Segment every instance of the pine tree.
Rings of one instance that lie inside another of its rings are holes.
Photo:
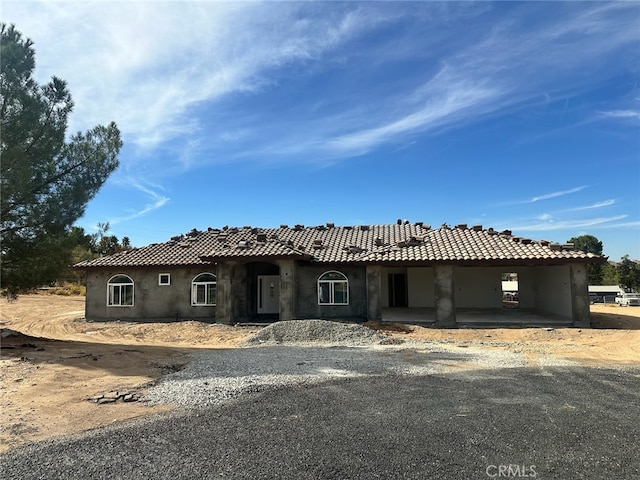
[[[118,154],[122,144],[119,130],[113,122],[106,126],[97,126],[85,133],[78,133],[66,139],[68,117],[74,106],[65,81],[55,77],[46,85],[39,86],[32,77],[35,67],[35,52],[32,41],[27,39],[12,25],[0,24],[0,103],[1,167],[0,188],[1,283],[5,293],[12,295],[21,290],[41,285],[54,280],[59,272],[68,266],[70,259],[69,231],[73,223],[82,216],[87,205],[118,165]]]

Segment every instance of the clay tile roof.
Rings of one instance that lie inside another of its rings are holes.
[[[173,237],[170,241],[151,245],[77,264],[77,268],[168,266],[206,265],[212,262],[230,260],[246,261],[290,258],[319,263],[396,263],[419,264],[451,263],[462,264],[538,263],[605,262],[606,257],[576,251],[571,244],[557,244],[514,236],[507,230],[500,232],[477,225],[470,227],[460,224],[453,228],[446,225],[434,229],[420,222],[412,224],[406,221],[393,224],[338,227],[334,225],[305,227],[301,224],[291,228],[284,225],[278,228],[246,228],[227,227],[200,232],[195,229],[185,235]]]

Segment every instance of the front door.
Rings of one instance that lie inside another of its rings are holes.
[[[257,277],[258,283],[257,300],[257,314],[275,314],[279,313],[279,289],[280,279],[278,275],[260,275]]]

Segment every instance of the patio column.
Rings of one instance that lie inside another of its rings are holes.
[[[231,292],[232,318],[234,323],[241,322],[245,322],[249,320],[248,305],[248,283],[247,268],[246,264],[238,263],[233,263],[231,266]]]
[[[586,264],[570,264],[570,271],[571,297],[572,318],[574,327],[590,328],[590,305],[588,291],[588,273]]]
[[[381,295],[382,285],[382,267],[378,265],[366,265],[366,272],[367,298],[367,320],[377,321],[382,320]]]
[[[435,314],[437,327],[456,327],[455,289],[454,272],[453,266],[447,265],[434,267],[435,299]]]
[[[231,325],[234,323],[233,310],[232,280],[233,265],[227,262],[223,262],[217,264],[217,277],[216,322]]]
[[[280,283],[279,316],[279,320],[292,320],[296,318],[296,267],[295,260],[279,260],[278,264],[280,271]]]

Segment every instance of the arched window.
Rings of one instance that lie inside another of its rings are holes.
[[[340,272],[336,271],[327,271],[318,278],[318,304],[323,305],[348,305],[349,301],[348,294],[348,280],[346,276]]]
[[[210,273],[202,273],[195,277],[192,282],[192,293],[191,304],[194,306],[209,306],[216,305],[216,299],[217,279],[215,275]]]
[[[120,274],[111,277],[107,283],[107,306],[133,306],[134,302],[134,282],[129,276]]]

